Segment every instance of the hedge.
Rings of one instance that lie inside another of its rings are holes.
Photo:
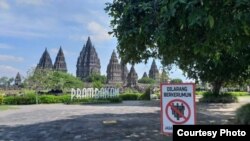
[[[140,93],[123,93],[125,94],[120,94],[119,97],[123,100],[138,100],[139,98],[142,94]]]
[[[234,95],[230,93],[224,93],[217,95],[218,94],[214,94],[210,92],[205,92],[207,93],[204,93],[202,98],[198,101],[202,102],[215,103],[229,103],[238,102],[238,100],[237,96]]]
[[[250,125],[250,104],[245,104],[247,105],[244,105],[236,110],[236,121],[240,124],[246,124]]]
[[[236,92],[232,91],[234,92],[227,92],[225,93],[230,94],[236,96],[245,96],[250,95],[248,92]],[[208,92],[206,91],[196,91],[196,95],[203,95]]]
[[[0,105],[3,104],[3,97],[4,99],[3,95],[0,94]]]
[[[53,95],[39,95],[37,98],[35,94],[26,94],[28,95],[16,96],[8,96],[4,97],[3,104],[12,105],[23,105],[32,104],[36,104],[36,102],[37,100],[39,104],[43,104],[58,103],[64,103],[68,104],[75,103],[118,103],[122,101],[119,97],[114,98],[102,99],[84,98],[86,99],[75,99],[71,100],[71,96],[69,95],[61,95],[57,96]]]

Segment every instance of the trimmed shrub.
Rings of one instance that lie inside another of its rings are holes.
[[[154,84],[155,82],[155,80],[151,78],[145,77],[144,77],[140,79],[139,78],[138,83],[150,84]]]
[[[4,104],[15,105],[22,105],[31,104],[35,104],[36,102],[36,95],[32,94],[26,94],[28,95],[16,96],[6,96],[4,99]]]
[[[112,98],[108,99],[110,103],[121,103],[122,101],[123,100],[119,97],[114,97],[116,98]]]
[[[229,103],[238,102],[238,101],[237,97],[229,93],[224,93],[217,95],[218,94],[214,94],[210,92],[205,92],[207,93],[204,93],[202,98],[198,101],[202,102],[215,103]]]
[[[0,105],[3,104],[4,96],[0,94]]]
[[[250,104],[245,104],[247,105],[244,105],[238,109],[236,111],[236,119],[237,123],[241,124],[245,124],[250,125]]]
[[[41,95],[43,96],[39,96],[39,103],[43,103],[47,104],[54,103],[61,103],[60,98],[59,97],[61,96],[56,97],[58,96],[50,95]]]
[[[140,95],[138,99],[141,100],[150,100],[150,88],[147,88],[145,92],[141,95]]]
[[[123,100],[138,100],[138,97],[142,94],[138,93],[123,93],[125,94],[120,94],[119,97]]]
[[[38,99],[38,103],[41,104],[45,104],[60,103],[64,103],[68,104],[73,103],[118,103],[122,101],[121,98],[117,97],[113,98],[101,99],[88,98],[82,99],[75,99],[71,100],[71,97],[72,96],[64,94],[66,95],[61,95],[57,96],[53,95],[40,95],[37,97]],[[33,104],[36,104],[36,99],[36,95],[30,94],[29,95],[17,96],[11,96],[5,97],[5,98],[3,102],[4,104],[13,105]]]

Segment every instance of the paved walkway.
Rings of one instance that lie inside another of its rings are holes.
[[[81,105],[73,105],[55,104],[37,105],[15,106],[19,108],[5,111],[0,111],[0,141],[11,141],[9,140],[18,141],[69,141],[73,140],[80,141],[165,141],[170,139],[160,134],[160,112],[159,101],[126,101],[120,104]],[[234,117],[234,112],[237,107],[249,101],[234,104],[228,104],[224,105],[214,104],[197,104],[197,114],[198,124],[230,124],[230,123]]]

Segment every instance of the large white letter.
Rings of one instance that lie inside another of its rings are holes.
[[[72,88],[71,91],[71,100],[73,100],[73,99],[76,95],[76,90]]]
[[[183,129],[179,129],[177,132],[178,137],[179,136],[183,136]],[[181,132],[181,133],[180,134],[180,132]]]

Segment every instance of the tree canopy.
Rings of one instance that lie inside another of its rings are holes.
[[[26,87],[28,87],[37,90],[51,90],[49,89],[61,90],[75,88],[82,88],[83,86],[83,82],[79,79],[74,76],[64,72],[47,70],[42,70],[38,69],[36,70],[32,70],[29,74],[28,78],[24,81]]]
[[[112,30],[110,33],[117,38],[118,42],[117,50],[124,62],[138,63],[142,61],[146,61],[151,57],[158,58],[162,61],[163,65],[177,64],[185,73],[189,78],[209,82],[213,84],[214,93],[219,93],[220,88],[225,82],[232,81],[243,81],[249,78],[250,72],[250,0],[221,0],[217,1],[205,0],[114,0],[113,3],[107,3],[106,12],[112,17],[111,24]]]

